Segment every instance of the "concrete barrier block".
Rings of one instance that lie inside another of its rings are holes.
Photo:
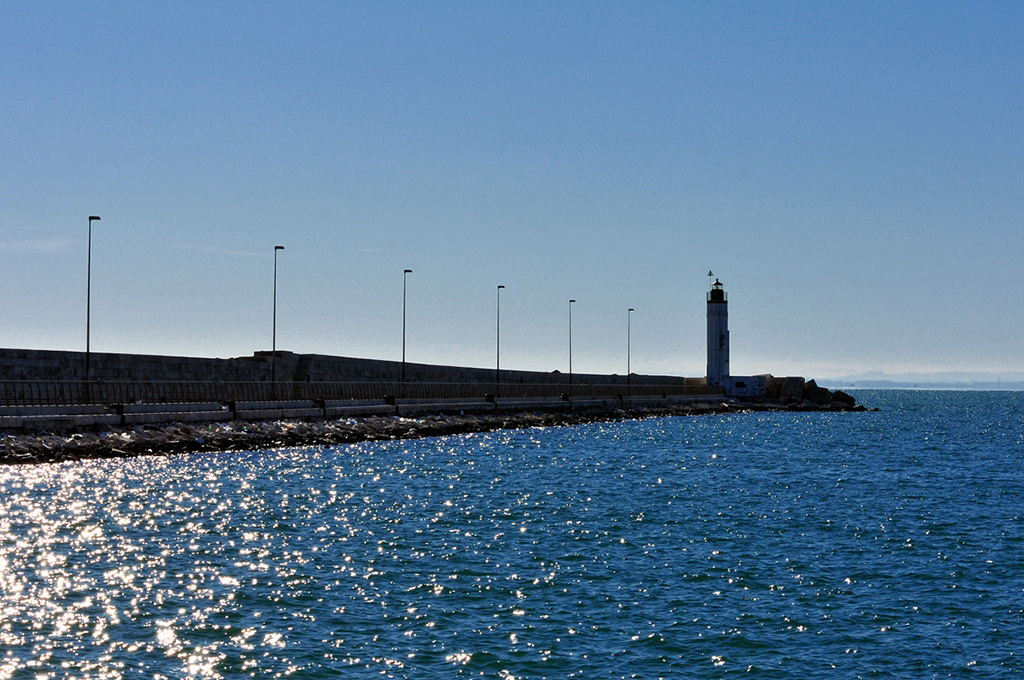
[[[381,400],[366,399],[368,400],[326,400],[324,403],[324,407],[328,409],[335,408],[344,408],[368,406],[381,406],[384,402]]]
[[[235,413],[236,419],[243,420],[277,420],[283,418],[281,409],[236,409]]]
[[[23,420],[20,416],[6,415],[0,415],[0,430],[15,429],[20,429],[23,425]]]
[[[166,411],[154,412],[126,413],[123,418],[124,425],[155,423],[178,422],[203,422],[226,421],[233,419],[233,415],[230,411],[220,410],[216,411]]]
[[[200,403],[173,403],[151,404],[126,404],[122,407],[125,414],[134,414],[179,412],[183,413],[188,412],[229,412],[218,402],[204,402]]]
[[[498,411],[507,413],[539,410],[542,411],[567,411],[571,410],[571,406],[570,402],[560,400],[540,399],[526,399],[522,400],[512,399],[505,399],[501,400],[496,400],[495,406]]]
[[[323,416],[323,409],[319,408],[292,408],[288,409],[282,409],[282,418],[287,419],[318,418]]]
[[[55,430],[76,429],[99,426],[115,426],[120,424],[120,416],[112,414],[108,415],[77,415],[55,416],[50,415],[44,416],[25,416],[21,417],[23,428]]]
[[[323,413],[323,409],[315,408],[296,409],[292,408],[268,408],[266,409],[236,409],[235,414],[238,419],[245,420],[277,420],[311,418],[322,417]]]
[[[374,404],[370,404],[347,406],[329,406],[324,409],[324,416],[327,418],[339,418],[363,415],[395,415],[395,407],[378,402]]]
[[[494,404],[483,401],[459,401],[427,400],[422,402],[406,403],[401,403],[396,406],[398,415],[414,415],[440,413],[450,414],[465,413],[493,413],[495,408]]]
[[[0,407],[0,415],[15,416],[39,416],[52,417],[87,415],[109,415],[110,413],[106,408],[100,405],[92,406],[65,406],[61,407],[47,406],[6,406]]]

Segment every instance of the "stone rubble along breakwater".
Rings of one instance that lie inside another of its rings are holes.
[[[319,445],[323,446],[371,441],[419,438],[506,429],[563,426],[653,417],[735,413],[758,410],[867,410],[861,406],[792,404],[788,405],[719,402],[645,408],[603,410],[598,412],[531,412],[483,415],[432,415],[413,418],[393,416],[371,416],[322,421],[235,421],[197,424],[179,423],[113,428],[101,432],[47,433],[0,435],[0,464],[30,464],[92,459],[204,452],[223,452]]]

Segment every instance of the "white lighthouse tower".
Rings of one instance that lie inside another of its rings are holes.
[[[708,386],[714,386],[729,387],[730,382],[729,359],[729,340],[727,296],[720,281],[716,278],[707,296],[707,376],[706,381]]]

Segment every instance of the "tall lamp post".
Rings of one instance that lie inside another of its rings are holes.
[[[627,395],[631,396],[631,365],[630,361],[631,351],[631,314],[635,311],[633,307],[627,310]]]
[[[409,273],[413,273],[411,269],[404,269],[403,274],[403,306],[402,329],[402,353],[401,376],[401,382],[404,383],[406,379],[406,311],[407,289],[407,277]]]
[[[272,336],[272,355],[271,359],[272,379],[272,383],[276,383],[276,319],[277,297],[277,271],[278,251],[283,250],[285,246],[275,245],[274,250],[274,268],[273,291],[273,313]],[[276,384],[274,388],[276,390]]]
[[[101,220],[100,216],[88,216],[88,223],[87,267],[87,317],[86,340],[85,371],[85,377],[87,381],[90,379],[90,347],[91,325],[91,232],[92,222]]]
[[[496,291],[497,291],[496,320],[496,366],[495,385],[496,397],[500,383],[500,291],[506,287],[503,285],[498,285]]]
[[[572,393],[573,376],[572,359],[572,305],[577,301],[574,299],[570,299],[568,306],[569,356],[569,378],[568,382],[569,386],[569,391],[568,393],[571,399]]]

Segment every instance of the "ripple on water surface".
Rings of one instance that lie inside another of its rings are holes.
[[[35,677],[334,677],[341,669],[357,677],[722,677],[850,677],[883,674],[911,677],[999,676],[1023,670],[1024,526],[1018,495],[1022,480],[1022,397],[973,393],[874,393],[881,414],[777,413],[661,419],[349,446],[0,468],[0,677]]]

